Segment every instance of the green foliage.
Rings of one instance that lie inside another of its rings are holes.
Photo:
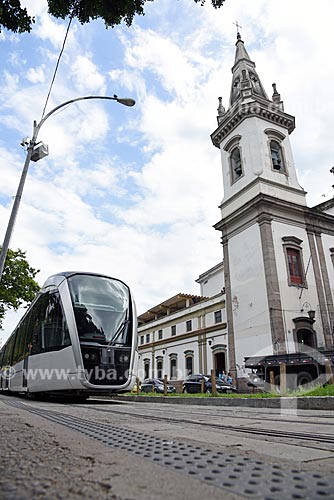
[[[144,6],[146,2],[152,2],[155,0],[48,0],[49,13],[54,17],[64,19],[72,14],[82,24],[88,23],[92,20],[100,18],[104,20],[106,28],[115,26],[125,22],[126,26],[131,26],[135,15],[144,15]],[[20,0],[0,0],[0,33],[2,28],[15,32],[30,32],[35,19],[27,15],[27,10],[20,5]],[[211,0],[211,3],[214,8],[220,8],[223,4],[225,0]],[[206,0],[194,0],[195,3],[200,3],[201,7],[205,4]]]
[[[0,33],[2,27],[12,31],[21,33],[26,32],[30,32],[32,25],[35,21],[35,19],[28,15],[26,8],[21,8],[20,0],[0,0]]]
[[[34,279],[39,270],[30,267],[26,259],[26,254],[19,249],[15,251],[9,249],[7,255],[3,273],[0,284],[0,329],[5,314],[8,309],[12,309],[16,310],[22,305],[27,304],[32,301],[39,289],[39,285]]]

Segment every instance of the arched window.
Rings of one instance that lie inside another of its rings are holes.
[[[194,370],[194,352],[191,350],[187,350],[189,351],[185,351],[185,376],[187,376],[193,374]]]
[[[177,378],[177,354],[171,354],[170,357],[170,379],[172,380],[176,380]]]
[[[283,148],[282,143],[286,137],[281,131],[274,129],[269,128],[264,131],[268,138],[268,143],[270,154],[271,166],[274,171],[279,173],[283,173],[287,175],[287,169],[285,163],[284,152]]]
[[[149,359],[145,359],[143,360],[144,364],[144,379],[145,379],[149,378],[150,368],[150,361]]]
[[[162,379],[163,377],[163,359],[162,357],[158,357],[156,360],[156,368],[157,378]]]
[[[228,154],[230,170],[230,174],[231,184],[235,182],[243,175],[243,171],[241,149],[240,143],[241,135],[235,135],[227,142],[223,148]]]
[[[243,172],[242,167],[241,156],[239,147],[235,147],[232,151],[230,157],[231,168],[232,178],[232,182],[234,182],[239,179],[242,175]]]
[[[275,140],[271,140],[270,143],[270,149],[271,155],[272,165],[274,169],[281,172],[284,171],[284,165],[281,148],[280,144]]]

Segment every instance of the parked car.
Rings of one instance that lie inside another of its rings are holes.
[[[202,388],[202,382],[204,379],[204,392],[208,393],[212,393],[212,386],[211,377],[207,375],[199,374],[193,374],[188,376],[184,381],[183,386],[183,393],[200,393]],[[216,389],[218,393],[227,393],[238,392],[235,386],[228,383],[217,377],[216,380]]]
[[[164,384],[163,380],[155,378],[151,378],[149,379],[145,379],[141,384],[141,391],[144,392],[149,392],[164,393]],[[175,393],[176,391],[175,387],[171,384],[167,382],[167,393]]]
[[[253,389],[253,391],[256,389],[263,391],[264,391],[264,382],[263,378],[260,377],[258,373],[253,373],[253,372],[248,374],[248,378],[247,385]]]

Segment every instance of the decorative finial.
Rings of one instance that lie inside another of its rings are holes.
[[[222,97],[218,97],[219,105],[217,109],[218,113],[218,116],[223,116],[225,113],[225,109],[222,103]]]
[[[284,111],[283,103],[281,100],[281,96],[279,92],[277,90],[276,83],[273,83],[272,85],[273,89],[273,93],[272,98],[273,103],[282,111]]]
[[[217,119],[218,125],[220,124],[223,119],[224,116],[226,111],[222,103],[222,97],[218,97],[219,105],[217,109],[218,113]]]
[[[235,23],[232,23],[236,26],[237,30],[237,40],[241,40],[241,34],[240,36],[239,28],[242,28],[241,24],[240,26],[237,20]]]

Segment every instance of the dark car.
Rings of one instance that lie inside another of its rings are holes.
[[[144,392],[149,392],[164,393],[164,384],[163,380],[155,378],[151,378],[149,379],[145,379],[141,384],[141,391]],[[169,383],[167,383],[167,393],[175,393],[176,391],[175,387]]]
[[[208,393],[212,393],[212,386],[211,377],[207,375],[199,374],[192,374],[187,377],[184,381],[183,386],[183,393],[200,393],[202,389],[202,381],[204,381],[204,392]],[[228,393],[237,392],[236,387],[228,383],[217,377],[216,380],[216,389],[218,393]]]

